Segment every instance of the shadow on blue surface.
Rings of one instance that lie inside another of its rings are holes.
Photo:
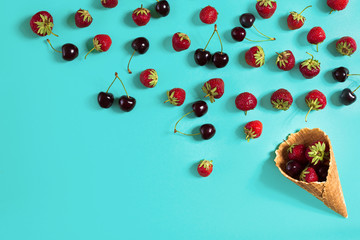
[[[336,48],[336,44],[338,40],[334,40],[330,42],[329,42],[326,47],[329,52],[330,52],[333,57],[342,57],[342,55],[341,54],[337,52]]]
[[[196,178],[202,178],[197,171],[197,167],[198,167],[200,161],[204,159],[202,159],[194,163],[190,166],[189,171],[190,175]]]
[[[295,102],[298,108],[302,110],[303,111],[308,111],[309,109],[307,105],[306,106],[305,98],[308,93],[309,92],[307,92],[302,94],[296,98]]]
[[[338,107],[344,106],[343,105],[340,101],[340,96],[342,92],[342,90],[338,90],[334,92],[331,95],[330,100],[332,104]]]
[[[76,29],[77,27],[75,23],[75,13],[70,13],[66,19],[66,24],[71,28]]]
[[[290,14],[286,14],[286,15],[281,16],[278,21],[279,23],[280,28],[285,31],[292,31],[288,28],[287,19],[289,15]]]
[[[19,28],[24,37],[31,39],[36,39],[34,38],[39,37],[34,33],[33,33],[30,27],[29,23],[32,16],[28,16],[21,21],[19,25]]]
[[[331,8],[327,5],[326,1],[322,0],[317,0],[316,3],[317,10],[318,8],[321,12],[328,13],[330,14]]]

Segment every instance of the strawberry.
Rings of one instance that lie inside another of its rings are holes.
[[[186,34],[178,32],[173,35],[172,42],[173,47],[175,51],[179,52],[185,50],[189,48],[191,43],[190,38]]]
[[[327,4],[331,9],[332,7],[332,11],[331,12],[335,11],[339,11],[344,10],[349,2],[349,0],[327,0]]]
[[[293,102],[293,98],[291,94],[288,90],[284,89],[279,89],[272,94],[271,99],[271,103],[275,109],[284,110],[284,111],[288,110],[291,106]],[[291,160],[295,160],[297,159],[293,159]]]
[[[215,99],[219,99],[223,96],[224,92],[224,82],[222,79],[218,78],[213,78],[215,79],[210,79],[210,80],[206,82],[202,88],[203,92],[207,95],[204,97],[209,97],[211,103],[215,102]]]
[[[320,141],[316,141],[307,147],[305,152],[305,156],[309,163],[313,165],[313,166],[320,165],[324,160],[328,160],[330,155],[329,151],[329,147],[324,142]]]
[[[203,8],[200,13],[200,19],[203,23],[207,24],[211,24],[215,23],[217,19],[218,13],[214,7],[208,6],[204,8]]]
[[[106,8],[115,8],[118,4],[118,0],[101,0],[101,4]]]
[[[295,58],[293,54],[290,50],[287,50],[283,52],[279,54],[280,53],[277,53],[278,55],[276,62],[277,65],[279,69],[286,71],[288,71],[292,69],[295,65]]]
[[[87,55],[93,51],[94,50],[96,50],[100,52],[104,52],[108,51],[111,46],[112,42],[111,37],[105,34],[98,34],[100,35],[96,35],[93,39],[93,42],[94,48],[92,49],[86,54],[85,58],[86,60]]]
[[[199,166],[198,164],[197,170],[200,176],[205,177],[207,177],[212,173],[213,169],[213,165],[212,161],[205,160],[201,160],[203,161],[200,161]]]
[[[313,58],[304,61],[300,64],[299,69],[302,74],[306,79],[310,79],[316,77],[320,72],[320,63],[318,60],[314,60],[314,56],[308,53],[306,53],[310,55]]]
[[[357,45],[355,40],[351,37],[347,36],[341,38],[337,41],[336,46],[337,51],[343,55],[351,56],[357,49]]]
[[[324,31],[321,27],[313,27],[309,32],[307,36],[307,41],[311,44],[317,45],[316,46],[316,50],[318,53],[318,45],[322,43],[326,38],[326,35]]]
[[[238,109],[245,112],[245,116],[247,113],[247,111],[255,109],[255,108],[257,105],[257,101],[256,97],[252,94],[248,92],[245,92],[238,95],[235,100],[235,104]]]
[[[263,66],[265,62],[265,54],[261,46],[256,46],[251,48],[246,52],[245,57],[246,63],[251,66],[257,68]]]
[[[80,9],[76,12],[75,17],[75,23],[77,27],[82,28],[88,27],[91,23],[92,23],[93,19],[90,14],[87,10]]]
[[[290,14],[287,19],[288,28],[291,30],[295,30],[301,28],[304,24],[306,20],[306,18],[305,17],[301,15],[307,8],[312,7],[311,5],[309,6],[308,6],[299,13],[295,12],[290,12]]]
[[[297,161],[302,164],[308,164],[308,162],[305,156],[306,146],[302,144],[297,144],[299,145],[292,144],[294,145],[290,145],[287,151],[288,152],[288,156],[289,160],[293,160]]]
[[[186,93],[183,89],[179,88],[175,88],[167,92],[168,100],[163,103],[169,102],[173,105],[175,106],[179,106],[183,105],[184,102],[186,97]]]
[[[256,120],[257,121],[252,121],[248,123],[245,125],[244,130],[246,137],[246,139],[249,143],[250,139],[260,138],[258,137],[260,137],[262,133],[263,127],[262,123],[260,121]]]
[[[146,69],[148,70],[144,70],[140,75],[140,80],[142,84],[146,87],[151,88],[155,87],[158,81],[158,77],[157,72],[153,69]]]
[[[308,167],[304,169],[300,175],[300,181],[304,181],[309,183],[312,182],[316,182],[318,181],[318,177],[316,172],[313,167]]]
[[[150,10],[143,8],[143,5],[141,5],[141,7],[134,10],[132,14],[132,18],[136,25],[140,26],[144,26],[145,25],[150,21],[151,15]]]
[[[277,7],[277,5],[276,1],[272,0],[257,0],[256,7],[256,9],[259,14],[262,18],[267,19],[271,17],[274,13]]]
[[[41,36],[46,36],[52,34],[56,36],[59,36],[55,34],[52,31],[54,25],[53,20],[53,18],[50,13],[49,13],[45,11],[41,11],[32,16],[32,17],[30,21],[30,26],[33,32],[38,35]]]
[[[325,95],[321,92],[317,90],[312,90],[314,91],[309,92],[305,98],[305,101],[309,108],[309,110],[305,118],[306,123],[307,121],[307,117],[309,113],[313,110],[315,110],[317,111],[325,108],[327,104],[327,100]]]

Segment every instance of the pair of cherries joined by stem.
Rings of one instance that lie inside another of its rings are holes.
[[[68,43],[63,45],[62,47],[62,51],[56,50],[52,45],[49,39],[47,39],[47,41],[52,49],[56,52],[57,52],[62,54],[62,58],[67,61],[71,61],[78,57],[79,52],[77,46],[73,45],[75,44]]]
[[[345,88],[342,92],[340,96],[340,100],[342,104],[346,105],[350,105],[354,103],[357,99],[355,93],[360,87],[359,85],[353,92],[350,88]],[[334,70],[332,73],[333,79],[339,82],[345,82],[348,77],[351,76],[359,76],[360,74],[348,74],[350,73],[349,69],[348,69],[344,67],[340,67],[335,69]]]
[[[217,25],[215,24],[213,33],[212,34],[204,49],[199,48],[195,51],[194,56],[195,61],[198,65],[203,66],[212,61],[216,68],[222,68],[224,67],[228,64],[229,60],[229,58],[228,54],[224,53],[223,50],[223,45],[221,39],[221,38],[217,29]],[[217,33],[221,46],[221,51],[219,52],[214,53],[213,55],[208,51],[206,49],[209,44],[215,33]]]
[[[136,104],[136,99],[130,96],[129,96],[123,83],[121,79],[119,78],[118,73],[115,73],[115,78],[112,82],[108,88],[106,92],[100,92],[98,95],[98,102],[101,108],[110,108],[112,105],[114,101],[114,97],[112,93],[109,93],[109,91],[112,86],[116,80],[117,79],[119,79],[125,91],[126,95],[121,96],[119,99],[119,105],[122,110],[126,112],[129,112],[133,110]]]
[[[205,115],[208,111],[208,106],[206,102],[202,101],[196,101],[192,106],[193,110],[186,114],[177,121],[174,128],[174,133],[179,133],[188,136],[194,136],[201,135],[201,136],[204,140],[208,140],[212,138],[215,135],[216,131],[215,127],[211,124],[205,124],[200,127],[200,132],[198,133],[192,134],[188,134],[178,131],[177,128],[178,123],[185,117],[190,114],[194,112],[197,117],[201,117]]]
[[[273,41],[277,39],[273,38],[272,38],[264,34],[257,29],[254,24],[255,20],[255,16],[253,14],[249,13],[244,13],[246,14],[242,14],[239,19],[240,23],[243,27],[237,27],[233,28],[231,32],[232,38],[236,41],[241,42],[245,39],[252,42],[258,42]],[[269,39],[263,40],[259,40],[257,41],[246,38],[246,32],[245,28],[250,28],[252,27],[260,34]]]

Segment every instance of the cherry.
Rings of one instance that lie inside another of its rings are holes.
[[[113,84],[117,78],[117,74],[115,72],[115,78],[112,82],[108,88],[106,92],[100,92],[98,95],[98,102],[100,106],[100,107],[105,108],[110,108],[112,105],[114,101],[114,97],[113,94],[109,93],[108,93]]]
[[[215,127],[211,124],[205,124],[200,127],[200,133],[202,137],[204,140],[208,140],[212,138],[215,135],[216,131]]]
[[[168,15],[170,11],[170,7],[169,3],[165,0],[156,0],[157,2],[156,6],[155,7],[156,12],[157,12],[162,16],[164,17]]]
[[[240,27],[236,27],[234,28],[233,28],[231,32],[232,38],[236,41],[240,42],[244,40],[246,36],[246,30],[244,28]]]
[[[291,160],[287,162],[285,167],[286,173],[292,177],[293,178],[297,179],[302,171],[303,171],[304,167],[298,162],[293,160]]]
[[[318,177],[320,182],[326,181],[326,180],[328,173],[329,166],[324,166],[320,167],[317,171]]]
[[[132,73],[129,67],[130,67],[130,63],[136,51],[137,52],[140,54],[144,54],[148,51],[149,47],[149,42],[146,38],[142,37],[138,37],[140,38],[136,38],[132,43],[132,45],[131,45],[134,50],[128,63],[127,69],[129,74],[131,74]]]
[[[200,48],[196,50],[194,56],[195,61],[198,65],[203,66],[207,64],[207,63],[211,61],[211,57],[212,57],[210,52],[206,50]]]
[[[360,74],[349,74],[349,69],[348,69],[344,67],[340,67],[335,69],[334,69],[332,73],[332,75],[334,79],[335,80],[339,82],[344,82],[349,76],[360,75]]]
[[[129,112],[133,110],[136,104],[136,99],[132,97],[125,95],[124,95],[119,98],[119,105],[122,110],[126,112]]]
[[[59,51],[54,48],[51,43],[49,39],[47,39],[47,41],[53,50],[59,53],[63,53],[62,54],[63,59],[67,61],[71,61],[75,59],[78,56],[79,52],[77,46],[76,46],[73,44],[68,43],[63,45],[62,47],[62,51]]]
[[[229,58],[227,54],[222,52],[216,52],[212,57],[212,61],[217,68],[221,68],[225,67],[228,63],[229,62]]]
[[[208,106],[206,102],[201,100],[196,102],[192,105],[192,107],[193,111],[197,117],[201,117],[207,113],[208,111]]]
[[[349,88],[345,88],[342,92],[340,96],[340,100],[342,103],[342,104],[346,105],[350,105],[354,103],[355,102],[357,98],[355,94],[355,93],[360,87],[360,86],[358,87],[353,91],[352,92]]]
[[[251,28],[254,24],[255,20],[255,16],[253,14],[249,13],[244,13],[246,14],[242,14],[239,19],[241,25],[245,28]]]

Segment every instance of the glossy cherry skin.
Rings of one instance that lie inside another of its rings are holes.
[[[207,64],[207,63],[211,61],[211,57],[212,57],[210,52],[206,50],[205,51],[202,49],[197,49],[195,52],[194,57],[195,61],[198,65],[203,66]]]
[[[318,177],[320,182],[326,181],[327,176],[328,174],[328,170],[329,166],[324,166],[320,167],[317,171]]]
[[[201,117],[207,113],[208,111],[208,106],[206,102],[201,100],[196,102],[192,105],[192,108],[194,112],[197,117]]]
[[[246,14],[242,14],[239,19],[240,23],[244,28],[248,28],[252,27],[255,21],[255,16],[253,14],[249,13],[244,13]]]
[[[138,37],[140,38],[136,38],[132,43],[132,48],[140,54],[144,54],[148,51],[149,47],[149,42],[146,38],[142,37]]]
[[[98,102],[100,106],[100,107],[105,108],[110,108],[112,105],[114,101],[114,97],[113,94],[109,93],[101,92],[98,95]]]
[[[129,99],[126,95],[124,95],[119,98],[119,105],[122,110],[126,112],[129,112],[133,110],[136,104],[136,99],[130,96],[129,95]]]
[[[351,89],[347,88],[345,88],[342,92],[340,96],[340,100],[342,104],[346,105],[350,105],[354,103],[355,102],[357,98],[355,94]]]
[[[303,170],[304,168],[299,162],[292,160],[291,160],[287,162],[285,168],[287,174],[293,178],[298,179],[298,178],[300,174]]]
[[[246,35],[246,30],[244,28],[240,27],[236,27],[234,28],[233,28],[231,32],[232,38],[236,41],[241,42],[245,39]]]
[[[204,140],[208,140],[212,138],[215,135],[216,131],[215,127],[211,124],[205,124],[200,127],[200,133],[202,137]]]
[[[75,59],[78,56],[79,52],[77,46],[76,46],[73,44],[67,43],[62,46],[62,55],[63,59],[67,61],[71,61]]]
[[[334,69],[332,73],[332,75],[334,79],[335,80],[339,82],[344,82],[348,77],[349,71],[350,70],[344,67],[340,67],[335,69]]]
[[[157,3],[155,7],[156,12],[157,12],[162,16],[164,17],[168,15],[170,11],[170,7],[169,3],[165,0],[162,0],[158,2]]]
[[[217,68],[221,68],[225,67],[228,63],[229,62],[229,58],[227,54],[223,52],[224,53],[218,52],[216,52],[212,57],[212,61]]]

